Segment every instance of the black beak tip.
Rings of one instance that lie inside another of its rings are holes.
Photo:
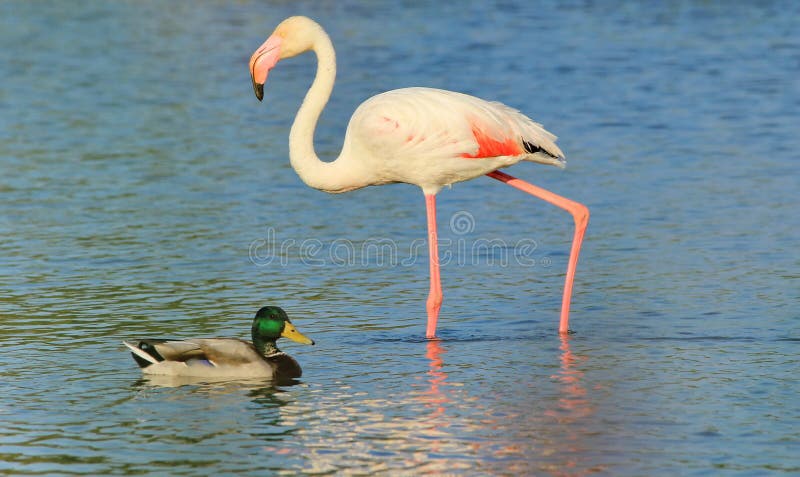
[[[255,95],[259,101],[263,101],[264,91],[264,85],[253,82],[253,86]]]

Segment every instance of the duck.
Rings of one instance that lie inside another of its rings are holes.
[[[253,320],[251,330],[252,342],[235,338],[193,338],[181,340],[161,339],[142,339],[137,342],[122,341],[130,350],[133,358],[144,374],[200,378],[269,378],[277,380],[296,379],[302,376],[302,369],[296,360],[276,347],[276,340],[283,337],[302,344],[314,345],[315,342],[298,331],[291,322],[286,312],[278,306],[264,306],[258,310]]]

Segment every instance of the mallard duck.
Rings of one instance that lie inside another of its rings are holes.
[[[290,321],[284,310],[276,306],[265,306],[258,310],[252,324],[252,343],[247,341],[234,338],[195,338],[183,340],[149,339],[140,340],[136,343],[122,341],[131,351],[134,359],[145,374],[195,377],[234,378],[300,378],[302,371],[297,361],[276,347],[276,340],[283,336],[299,343],[313,345],[314,341],[297,331]]]

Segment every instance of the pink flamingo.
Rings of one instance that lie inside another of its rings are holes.
[[[555,144],[556,136],[518,111],[498,102],[491,102],[456,92],[418,87],[393,90],[372,97],[359,106],[349,121],[341,153],[334,162],[322,162],[314,151],[313,139],[316,124],[332,92],[336,73],[335,51],[329,37],[319,24],[306,17],[294,16],[282,21],[272,34],[252,55],[249,66],[255,94],[261,100],[268,73],[280,60],[293,57],[310,50],[316,53],[318,62],[316,75],[294,120],[289,137],[291,166],[308,186],[330,193],[341,193],[372,185],[407,182],[422,188],[426,201],[430,270],[430,290],[426,306],[428,319],[426,337],[434,339],[438,315],[443,299],[440,280],[436,224],[435,196],[443,186],[487,175],[568,211],[574,218],[575,228],[564,288],[559,333],[567,333],[571,294],[580,248],[589,217],[588,207],[513,177],[497,170],[524,160],[561,167],[565,166],[564,154]]]

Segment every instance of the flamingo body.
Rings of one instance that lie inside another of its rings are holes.
[[[428,321],[427,336],[433,339],[443,296],[441,290],[436,228],[435,195],[446,185],[487,175],[565,209],[573,215],[576,225],[562,304],[560,332],[566,333],[573,277],[581,242],[588,218],[588,210],[582,205],[497,171],[524,160],[564,168],[564,154],[555,143],[557,137],[517,110],[498,102],[491,102],[465,94],[437,89],[418,87],[398,89],[376,95],[361,104],[350,119],[341,153],[334,162],[320,161],[313,148],[314,129],[332,91],[336,73],[335,53],[329,37],[317,23],[305,17],[290,17],[282,22],[250,58],[250,71],[255,93],[260,101],[263,97],[263,86],[270,70],[281,60],[309,51],[315,52],[318,60],[317,73],[296,116],[289,135],[290,162],[302,180],[311,187],[330,193],[341,193],[368,186],[402,182],[417,185],[422,189],[426,199],[431,285],[427,305]]]
[[[515,110],[498,102],[489,102],[469,95],[437,89],[416,87],[393,90],[372,97],[359,106],[350,120],[341,157],[355,157],[363,167],[359,172],[371,176],[364,181],[370,185],[399,182],[420,186],[425,194],[435,194],[444,186],[477,177],[498,169],[525,160],[564,167],[563,153],[555,144],[555,137],[541,126]]]

